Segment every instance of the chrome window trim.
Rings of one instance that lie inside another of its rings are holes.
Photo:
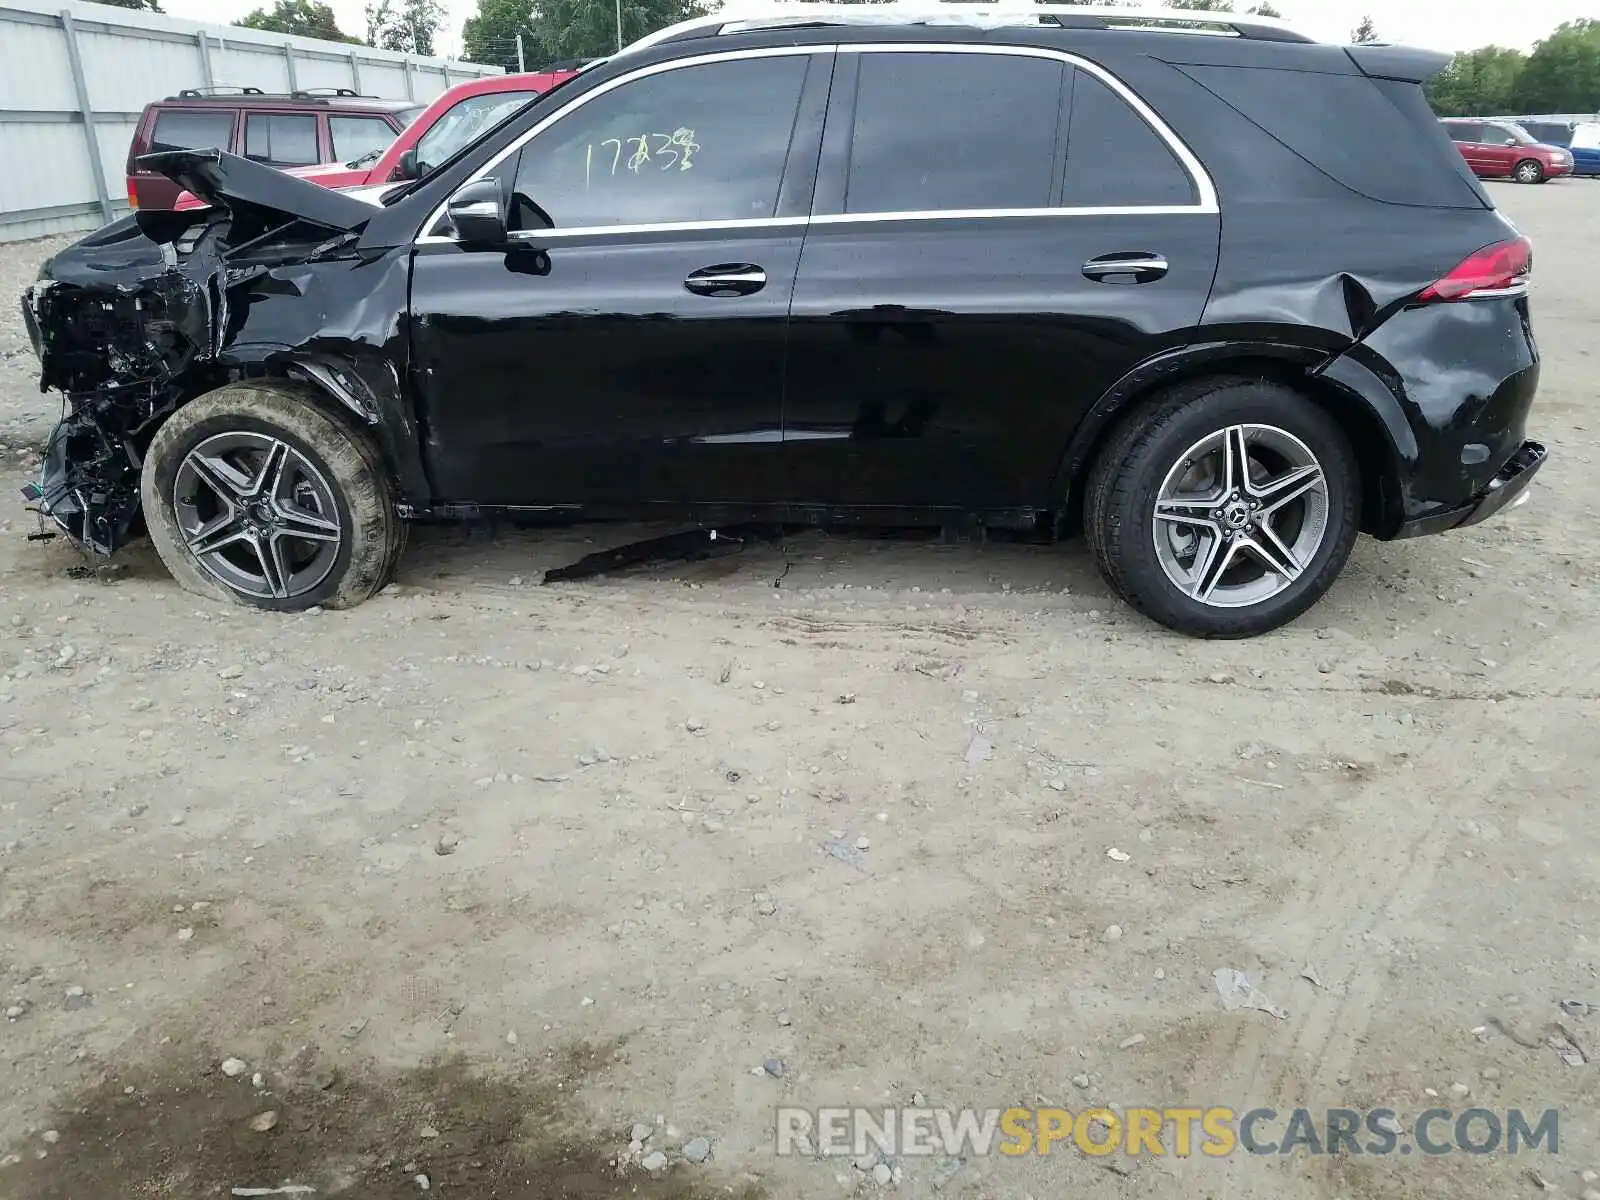
[[[529,129],[460,184],[458,190],[484,177],[543,131],[588,102],[628,83],[676,69],[744,59],[847,53],[968,53],[1053,59],[1092,74],[1126,102],[1174,154],[1194,185],[1198,201],[1189,205],[1140,205],[1095,207],[944,210],[818,214],[802,217],[736,219],[581,227],[515,232],[513,240],[544,240],[599,235],[779,227],[934,220],[1127,215],[1217,215],[1220,210],[1215,184],[1201,161],[1154,110],[1110,71],[1071,52],[1042,47],[955,43],[868,43],[860,44],[770,47],[710,53],[655,63],[621,75],[576,98]],[[418,233],[414,245],[454,244],[458,239],[446,235]],[[447,212],[447,196],[421,225],[421,230],[431,230]]]

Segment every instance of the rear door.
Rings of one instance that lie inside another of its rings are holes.
[[[1474,172],[1481,175],[1486,173],[1486,160],[1482,152],[1481,139],[1483,135],[1483,125],[1477,122],[1450,122],[1445,127],[1452,141]]]
[[[246,111],[244,119],[244,156],[254,161],[280,169],[312,165],[323,161],[318,113],[299,111]]]
[[[785,457],[792,503],[997,509],[1049,505],[1051,482],[1072,430],[1108,385],[1161,347],[1185,341],[1201,316],[1218,263],[1219,222],[1214,187],[1186,149],[1104,70],[1063,53],[1020,48],[840,46],[812,220],[800,261],[791,316],[784,413]]]

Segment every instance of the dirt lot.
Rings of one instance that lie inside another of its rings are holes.
[[[961,1196],[1522,1197],[1547,1184],[1576,1197],[1599,1160],[1600,1018],[1563,1012],[1567,997],[1600,1002],[1595,748],[1600,632],[1596,571],[1600,183],[1494,191],[1539,247],[1535,308],[1547,369],[1534,429],[1554,450],[1532,504],[1472,532],[1388,546],[1363,540],[1334,594],[1291,630],[1241,645],[1187,642],[1131,616],[1102,586],[1082,547],[944,546],[805,536],[729,558],[544,588],[539,572],[593,548],[583,534],[417,532],[395,589],[356,611],[277,618],[207,604],[179,591],[146,550],[128,553],[126,573],[87,573],[64,543],[37,543],[17,496],[56,407],[34,391],[14,312],[0,321],[0,914],[0,1197],[189,1198],[289,1183],[358,1198],[451,1197]],[[776,1157],[773,1107],[913,1103],[1393,1107],[1409,1122],[1426,1107],[1560,1108],[1560,1155],[1163,1158],[906,1156],[884,1186],[866,1161]],[[1222,1008],[1212,971],[1240,968],[1288,1015]],[[0,250],[0,292],[14,296],[51,245]],[[638,1120],[671,1165],[651,1176],[627,1143]],[[709,1160],[687,1162],[683,1143],[709,1138]]]

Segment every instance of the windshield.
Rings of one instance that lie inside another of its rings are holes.
[[[410,125],[426,110],[426,105],[417,105],[400,110],[397,114],[401,122],[402,130]]]
[[[500,92],[466,97],[440,116],[418,141],[416,147],[419,170],[424,173],[441,163],[537,96],[536,90]]]

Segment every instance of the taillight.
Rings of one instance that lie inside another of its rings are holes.
[[[1520,293],[1525,290],[1531,276],[1532,244],[1526,237],[1520,237],[1482,248],[1464,260],[1447,275],[1422,291],[1417,299],[1421,303],[1447,302]]]
[[[136,188],[136,181],[135,177],[129,176],[127,179],[127,192],[130,208],[137,209],[139,205]]]

